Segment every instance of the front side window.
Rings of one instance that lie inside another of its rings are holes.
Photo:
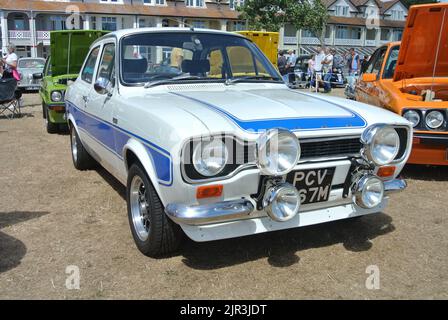
[[[383,78],[385,79],[389,79],[393,78],[398,58],[399,50],[399,46],[395,46],[390,49],[388,58],[387,58],[385,66],[383,73]]]
[[[242,37],[236,36],[195,32],[188,32],[177,33],[171,32],[169,33],[143,33],[128,36],[122,40],[120,61],[121,65],[121,79],[124,84],[141,84],[164,81],[222,81],[242,78],[237,81],[279,81],[279,76],[277,71],[256,46],[250,41]]]
[[[46,61],[44,69],[44,75],[47,76],[51,76],[52,72],[51,74],[51,57],[49,57]]]
[[[371,63],[367,66],[366,73],[372,73],[378,76],[381,70],[381,68],[383,64],[384,58],[386,51],[386,47],[383,47],[379,49],[378,50],[374,55]]]
[[[114,75],[115,53],[115,44],[111,43],[105,45],[103,51],[96,78],[104,78],[111,82],[113,85],[114,81]]]
[[[89,83],[92,83],[93,76],[94,74],[94,70],[98,56],[99,51],[99,47],[97,47],[93,49],[88,57],[83,69],[81,73],[81,79]]]

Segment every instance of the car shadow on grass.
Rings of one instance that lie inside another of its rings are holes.
[[[410,179],[428,181],[448,181],[448,166],[437,166],[415,165],[407,164],[401,173],[401,176],[406,179]]]
[[[0,274],[18,266],[28,250],[22,241],[0,231]],[[28,220],[38,218],[49,213],[44,211],[13,211],[11,212],[0,212],[0,230],[7,227],[24,222]]]
[[[347,251],[360,252],[369,250],[372,246],[372,239],[389,233],[395,230],[390,216],[384,213],[378,213],[355,219],[349,219],[281,231],[270,232],[246,237],[200,243],[187,240],[179,253],[184,256],[182,260],[184,264],[193,269],[206,270],[218,269],[265,258],[271,266],[279,268],[291,266],[300,262],[299,252],[308,249],[326,247],[341,243]]]

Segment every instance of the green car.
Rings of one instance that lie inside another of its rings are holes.
[[[67,129],[67,124],[65,116],[65,111],[64,96],[67,86],[76,79],[81,68],[82,64],[91,44],[98,38],[108,33],[104,31],[90,30],[66,30],[62,31],[51,31],[50,36],[51,55],[47,60],[44,69],[43,74],[34,74],[34,78],[43,78],[41,87],[39,92],[42,100],[43,116],[46,121],[46,128],[48,133],[55,133]]]

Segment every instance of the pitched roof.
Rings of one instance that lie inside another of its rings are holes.
[[[179,2],[167,1],[167,6],[149,6],[141,4],[115,4],[93,3],[83,3],[79,2],[71,4],[78,7],[81,13],[103,14],[155,16],[179,17],[192,18],[238,19],[239,12],[232,10],[226,5],[219,5],[215,3],[207,3],[207,9],[190,8],[185,6],[185,2]],[[64,2],[33,0],[35,1],[25,0],[0,0],[0,8],[4,10],[15,11],[27,11],[52,12],[65,13],[68,3]]]
[[[365,26],[366,24],[366,20],[365,18],[357,17],[348,17],[334,16],[330,16],[328,22],[332,24],[346,25],[361,26]],[[380,27],[381,27],[404,28],[405,24],[405,21],[401,21],[389,20],[380,19]]]

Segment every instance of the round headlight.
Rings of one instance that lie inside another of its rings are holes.
[[[431,111],[426,115],[425,120],[426,124],[429,128],[434,129],[440,128],[443,124],[444,120],[444,118],[443,114],[439,111]]]
[[[392,162],[398,154],[400,146],[400,140],[398,134],[394,128],[386,125],[375,125],[366,129],[363,134],[361,140],[364,145],[363,154],[368,160],[378,166],[382,166]]]
[[[378,178],[373,176],[364,176],[358,182],[355,194],[355,201],[358,206],[369,209],[378,206],[382,202],[384,195],[384,185],[382,181]]]
[[[420,115],[417,111],[413,110],[407,110],[403,115],[404,118],[408,120],[408,121],[412,123],[413,127],[415,127],[419,124],[421,119]]]
[[[53,91],[51,94],[51,100],[55,102],[58,102],[62,100],[62,93],[59,91]]]
[[[257,164],[262,173],[268,175],[284,175],[293,169],[299,160],[301,151],[300,145],[297,137],[290,131],[282,129],[271,129],[260,136],[258,143],[258,157]]]
[[[216,138],[209,141],[205,141],[198,143],[194,150],[192,159],[194,167],[198,173],[204,176],[210,177],[216,175],[221,172],[224,168],[228,161],[229,154],[227,148],[222,140]]]
[[[298,212],[300,208],[301,201],[299,192],[295,187],[288,183],[283,183],[270,188],[266,194],[263,205],[270,218],[275,221],[282,222],[292,219]]]

